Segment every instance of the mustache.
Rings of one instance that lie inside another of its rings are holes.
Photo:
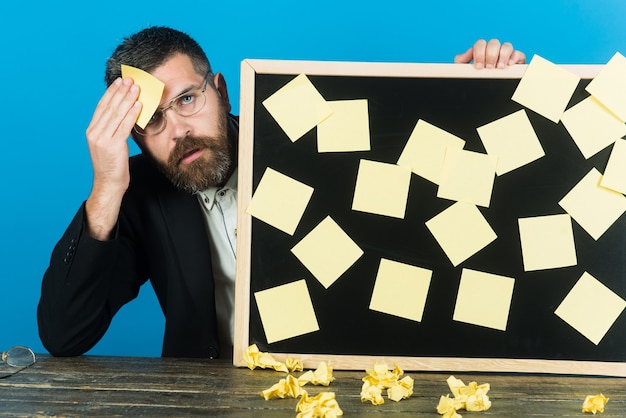
[[[203,137],[188,135],[183,138],[177,140],[176,144],[171,153],[168,159],[168,163],[171,165],[178,165],[184,156],[189,153],[199,149],[206,148],[214,152],[224,152],[224,145],[214,138],[208,137]]]

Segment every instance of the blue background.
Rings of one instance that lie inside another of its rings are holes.
[[[104,62],[122,38],[151,25],[168,25],[188,33],[204,47],[215,71],[223,72],[227,80],[235,114],[239,107],[239,63],[247,58],[450,63],[455,54],[465,51],[477,39],[494,37],[512,42],[530,58],[536,53],[555,63],[605,64],[617,51],[626,54],[626,3],[622,0],[530,0],[525,2],[388,0],[383,2],[321,0],[313,2],[277,1],[166,1],[97,3],[93,5],[36,0],[0,6],[1,49],[0,62],[0,176],[3,194],[0,209],[0,350],[20,344],[44,353],[37,331],[36,312],[42,276],[48,264],[52,248],[90,190],[92,171],[84,133],[94,108],[104,90]],[[164,320],[150,286],[144,286],[138,299],[121,310],[106,336],[89,354],[160,356]]]

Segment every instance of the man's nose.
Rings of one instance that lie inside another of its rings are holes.
[[[171,108],[167,110],[167,123],[170,129],[170,131],[174,140],[177,140],[181,138],[185,138],[187,136],[191,133],[191,126],[189,122],[189,118],[180,115],[173,109]]]

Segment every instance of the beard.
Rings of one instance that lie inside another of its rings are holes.
[[[179,189],[190,193],[194,193],[209,188],[223,185],[228,179],[232,172],[233,162],[233,147],[229,139],[226,112],[220,112],[218,123],[218,134],[214,136],[187,136],[178,140],[167,161],[156,161],[158,167],[169,180]],[[184,165],[181,161],[184,156],[197,150],[204,150],[203,155],[190,163]]]

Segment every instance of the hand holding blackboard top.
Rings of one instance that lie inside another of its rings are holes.
[[[521,51],[515,50],[512,44],[508,42],[501,43],[496,39],[492,39],[488,42],[480,38],[472,47],[463,53],[456,55],[453,63],[464,64],[472,62],[476,69],[488,68],[486,69],[496,68],[503,69],[509,66],[517,64],[524,64],[526,61],[526,55]]]
[[[232,357],[235,274],[235,246],[237,227],[238,118],[232,114],[226,82],[222,74],[213,70],[202,48],[188,34],[166,27],[149,27],[124,39],[107,61],[105,76],[107,87],[94,111],[86,133],[93,169],[92,191],[53,250],[49,267],[44,275],[38,313],[40,337],[47,350],[55,356],[74,356],[84,354],[100,341],[118,311],[137,296],[142,285],[150,281],[164,313],[165,327],[162,355],[174,357]],[[136,124],[141,111],[152,108],[140,100],[150,87],[139,77],[123,77],[122,65],[146,72],[164,84],[150,115],[143,115],[147,123]],[[464,59],[488,64],[497,56],[520,59],[509,44],[477,43]],[[128,137],[138,144],[141,154],[129,158]]]

